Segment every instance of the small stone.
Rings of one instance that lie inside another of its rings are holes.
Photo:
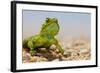
[[[51,45],[50,48],[51,50],[55,50],[56,48],[56,46],[55,45]]]
[[[42,54],[40,53],[36,53],[35,56],[42,56]]]
[[[60,60],[58,59],[55,59],[51,61],[56,62]]]
[[[55,52],[58,53],[60,52],[59,49],[56,49]]]
[[[26,62],[30,62],[31,56],[29,53],[24,53],[23,58],[23,62],[25,63]]]
[[[33,62],[37,62],[37,61],[39,57],[38,56],[34,56],[30,58],[32,59],[29,61]]]
[[[42,51],[46,51],[46,48],[38,48]]]
[[[41,58],[37,59],[37,62],[44,62],[49,61],[45,58],[43,57],[39,57]]]
[[[82,49],[81,48],[80,53],[85,53],[90,51],[87,49]]]
[[[56,56],[56,53],[54,52],[51,53],[53,54],[51,55]]]
[[[67,52],[65,53],[64,54],[65,57],[70,57],[71,56],[71,52]]]

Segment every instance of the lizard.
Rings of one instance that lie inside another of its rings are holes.
[[[34,49],[39,48],[47,48],[45,49],[50,48],[51,45],[55,45],[58,50],[59,48],[59,50],[63,55],[64,51],[60,45],[58,41],[55,37],[58,33],[60,28],[59,25],[58,20],[55,18],[46,18],[46,19],[42,26],[39,34],[35,35],[32,36],[28,38],[23,41],[23,47],[25,48],[29,48],[30,50],[31,55],[34,55],[36,52],[36,50]]]

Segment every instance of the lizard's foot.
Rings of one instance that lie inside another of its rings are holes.
[[[36,54],[36,51],[30,51],[30,53],[32,56]]]

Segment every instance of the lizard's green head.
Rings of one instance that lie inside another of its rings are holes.
[[[46,19],[43,25],[42,24],[41,34],[47,34],[53,36],[57,35],[59,31],[59,27],[58,20],[55,18],[46,18]]]

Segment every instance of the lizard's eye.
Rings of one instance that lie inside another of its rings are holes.
[[[50,22],[49,21],[49,18],[46,18],[46,23]]]
[[[50,20],[46,20],[46,23],[50,22],[48,21]]]

